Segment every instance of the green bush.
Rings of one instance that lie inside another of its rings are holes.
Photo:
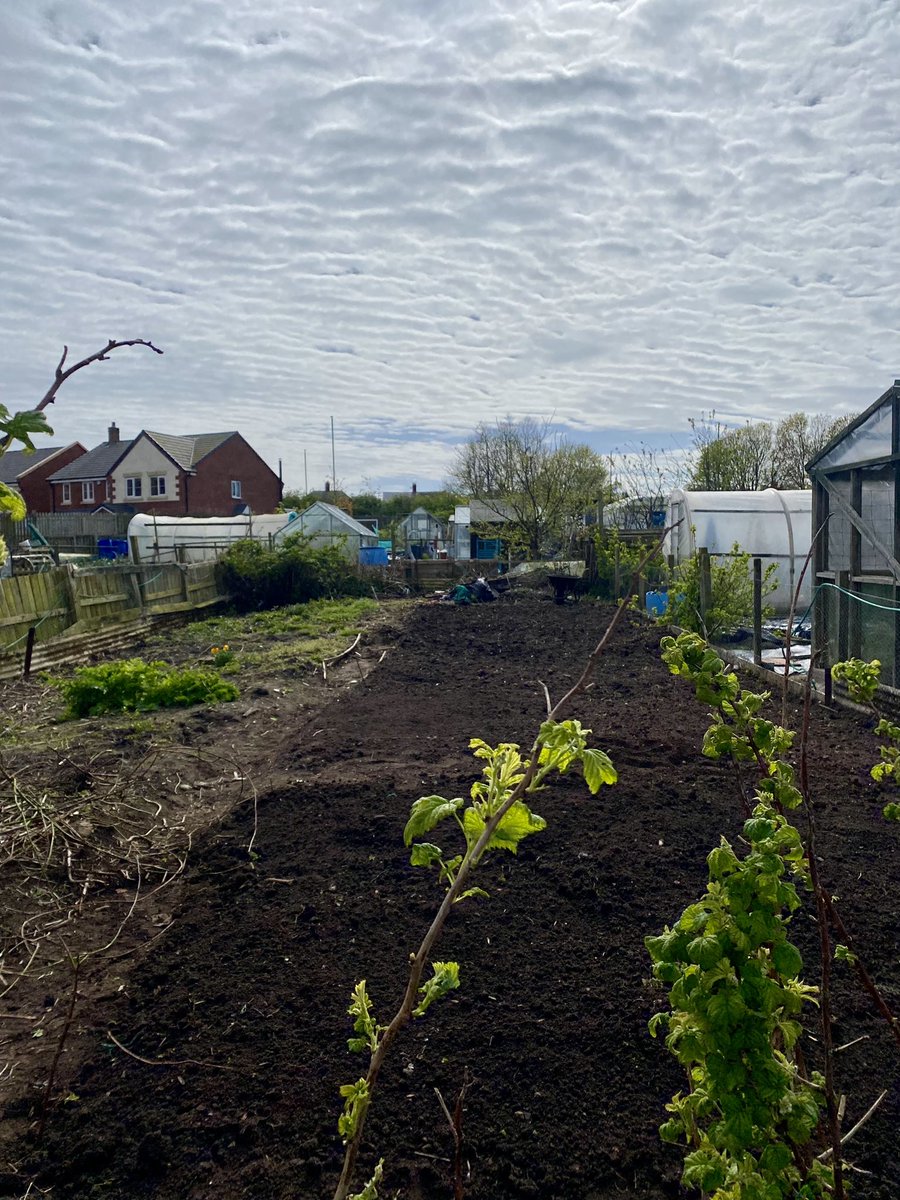
[[[616,601],[631,591],[635,573],[648,552],[649,544],[642,540],[635,541],[624,539],[616,528],[603,528],[597,530],[594,535],[597,581],[594,591],[603,600]],[[643,573],[645,582],[649,585],[655,585],[661,580],[664,564],[662,553],[658,551],[644,564]],[[618,574],[618,590],[615,584]]]
[[[700,634],[707,639],[753,621],[753,584],[750,566],[751,554],[741,551],[739,544],[734,542],[730,556],[723,559],[710,555],[711,589],[711,604],[704,623],[700,615],[700,573],[699,554],[695,553],[676,568],[669,583],[669,606],[667,619],[686,630]],[[764,573],[762,591],[763,599],[777,588],[775,564],[770,564]],[[772,609],[763,606],[763,620],[772,615]]]
[[[66,717],[73,718],[100,715],[109,712],[140,711],[234,700],[239,694],[237,687],[212,670],[199,668],[178,670],[160,661],[148,662],[135,658],[77,670],[72,678],[52,680],[67,702]]]
[[[301,603],[324,597],[363,595],[369,588],[353,571],[343,554],[340,545],[316,546],[300,533],[285,539],[278,547],[270,548],[257,541],[244,540],[233,544],[220,561],[219,568],[223,582],[237,611],[249,611]]]

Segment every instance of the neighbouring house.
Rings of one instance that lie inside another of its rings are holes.
[[[29,454],[25,450],[8,451],[0,457],[0,481],[21,494],[29,512],[49,512],[52,502],[52,488],[48,481],[50,476],[86,453],[86,448],[79,442],[74,442],[64,447],[42,447]]]
[[[446,532],[445,524],[420,505],[398,523],[396,541],[414,551],[418,548],[423,551],[429,550],[436,553],[443,548]]]
[[[501,556],[503,527],[514,518],[510,508],[503,500],[483,501],[473,498],[466,504],[456,506],[452,523],[451,538],[453,557],[460,560],[497,558]]]
[[[241,512],[272,513],[282,498],[282,481],[237,431],[183,435],[166,434],[143,430],[132,440],[122,440],[115,422],[108,429],[108,440],[49,476],[51,491],[50,512],[82,512],[113,511],[154,513],[158,515],[231,516]]]
[[[316,501],[301,513],[288,532],[298,531],[310,538],[313,544],[319,546],[336,544],[341,546],[348,560],[355,562],[359,561],[361,549],[378,546],[377,534],[334,505],[323,501]]]

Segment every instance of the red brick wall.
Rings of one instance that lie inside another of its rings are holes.
[[[47,486],[52,490],[52,500],[49,508],[34,511],[57,512],[72,512],[91,513],[100,505],[106,502],[108,498],[108,483],[104,480],[94,482],[94,499],[86,502],[82,501],[82,485],[80,481],[71,481],[69,485],[71,499],[70,503],[63,503],[63,484],[59,482]]]
[[[74,443],[57,454],[49,456],[21,475],[19,479],[19,487],[28,509],[29,513],[44,513],[52,511],[52,487],[47,481],[49,476],[60,470],[86,453],[86,448],[79,443]]]
[[[197,464],[195,474],[186,480],[187,512],[199,516],[228,516],[234,513],[236,505],[249,505],[253,513],[272,513],[281,500],[282,484],[276,475],[240,435],[236,434]],[[233,480],[241,482],[241,496],[239,500],[232,497],[231,484]]]

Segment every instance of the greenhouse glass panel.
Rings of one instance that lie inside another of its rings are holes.
[[[882,458],[892,453],[892,405],[887,401],[860,426],[844,435],[840,442],[826,455],[815,464],[814,471],[828,470],[845,465],[862,463],[868,460]]]
[[[828,570],[833,571],[849,570],[851,563],[851,523],[835,504],[831,504],[828,525]],[[849,475],[829,478],[829,487],[839,493],[849,506],[851,503],[851,488]]]
[[[865,523],[888,549],[893,549],[894,523],[894,466],[864,469],[861,482],[862,497],[860,512]],[[863,535],[861,541],[861,566],[864,571],[890,571],[889,561]]]
[[[877,658],[882,663],[881,682],[890,686],[895,686],[893,675],[895,628],[895,611],[894,588],[890,585],[866,584],[859,588],[860,600],[852,600],[850,614],[851,626],[855,619],[860,625],[859,642],[861,657],[868,661]],[[851,645],[855,644],[851,631]]]

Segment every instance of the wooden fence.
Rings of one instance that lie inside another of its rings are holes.
[[[89,653],[100,635],[119,634],[125,625],[147,626],[150,618],[206,607],[226,598],[218,583],[214,562],[187,565],[139,566],[124,563],[85,572],[63,566],[44,573],[0,580],[0,678],[8,678],[21,672],[29,630],[34,629],[35,669],[46,662],[58,662]]]
[[[29,514],[24,521],[13,521],[6,517],[0,517],[0,533],[11,550],[24,540],[36,541],[33,533],[35,529],[56,551],[96,553],[98,538],[125,538],[132,514],[124,513],[45,513]]]

